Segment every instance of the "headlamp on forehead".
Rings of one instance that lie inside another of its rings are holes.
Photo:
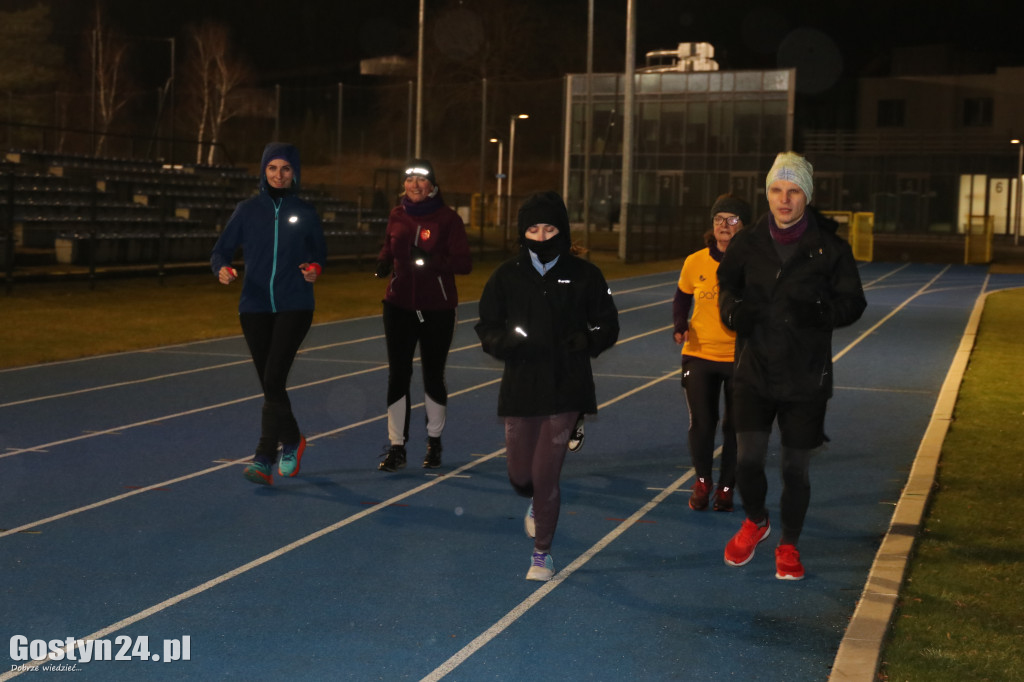
[[[422,167],[409,167],[405,172],[406,176],[422,176],[428,179],[431,174],[430,170]]]

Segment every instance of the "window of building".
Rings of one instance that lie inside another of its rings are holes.
[[[905,100],[899,99],[884,99],[877,102],[877,127],[903,127],[905,124]]]
[[[986,127],[992,125],[993,113],[993,100],[989,97],[981,97],[977,98],[965,98],[963,108],[963,125],[969,127]]]

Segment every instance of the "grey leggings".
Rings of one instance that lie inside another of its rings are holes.
[[[799,449],[781,446],[781,474],[783,486],[780,502],[780,511],[782,531],[780,544],[796,544],[800,536],[810,499],[809,463],[815,449]],[[737,432],[738,457],[737,470],[737,486],[747,518],[756,522],[762,521],[767,515],[765,504],[767,485],[765,469],[770,433],[757,431]]]
[[[509,479],[514,489],[520,496],[532,498],[536,531],[535,540],[535,550],[549,552],[552,543],[560,513],[560,492],[559,479],[567,448],[569,437],[579,414],[575,412],[537,417],[506,417],[505,422],[505,432],[507,467]]]

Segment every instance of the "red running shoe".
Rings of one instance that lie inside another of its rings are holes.
[[[750,519],[745,519],[740,529],[727,544],[724,554],[725,564],[732,566],[743,566],[752,559],[756,546],[770,534],[770,525],[766,517],[764,526],[760,527]]]
[[[698,478],[692,488],[692,492],[689,501],[689,507],[694,510],[699,511],[706,509],[709,503],[710,489],[709,483],[702,478]]]
[[[805,574],[804,568],[800,560],[799,552],[793,544],[781,544],[775,549],[776,567],[776,578],[783,580],[802,580]]]
[[[714,497],[713,510],[715,511],[732,512],[734,509],[733,494],[733,488],[719,485],[716,490]]]

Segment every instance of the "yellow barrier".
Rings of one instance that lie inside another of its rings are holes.
[[[873,261],[873,244],[874,216],[873,212],[855,212],[853,216],[853,221],[850,231],[851,237],[850,241],[854,256],[856,260],[869,262]]]
[[[499,225],[499,216],[497,215],[498,203],[494,195],[475,193],[471,197],[469,227],[473,229],[479,229],[481,226],[490,228]]]
[[[850,245],[856,260],[863,261],[873,261],[873,242],[874,214],[870,212],[830,211],[821,211],[823,215],[833,218],[839,223],[838,235],[848,241]]]
[[[986,215],[971,215],[964,231],[965,240],[964,249],[964,264],[989,264],[992,259],[992,245],[994,229],[994,217]]]

